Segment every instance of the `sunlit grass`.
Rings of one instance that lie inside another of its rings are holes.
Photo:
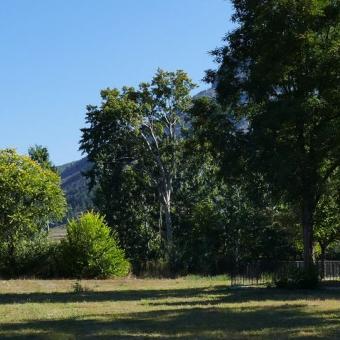
[[[0,281],[0,338],[40,338],[53,339],[104,338],[109,339],[113,337],[127,339],[138,337],[151,338],[176,338],[207,339],[220,338],[243,339],[275,339],[298,338],[312,339],[329,338],[340,339],[340,290],[300,291],[286,291],[262,288],[231,288],[227,277],[203,277],[191,276],[173,280],[139,280],[135,279],[96,281],[81,281],[82,287],[86,288],[84,292],[74,293],[74,280],[22,280]]]

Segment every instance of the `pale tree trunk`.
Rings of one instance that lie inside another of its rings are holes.
[[[142,136],[160,171],[159,187],[161,200],[164,205],[165,226],[166,230],[165,236],[166,250],[166,255],[170,261],[173,257],[173,229],[171,211],[172,182],[175,175],[176,159],[175,154],[175,150],[173,149],[171,157],[172,158],[170,164],[168,164],[163,160],[160,146],[152,124],[146,124],[145,126],[151,134],[147,137],[142,131]],[[165,116],[166,125],[168,129],[168,137],[172,145],[174,144],[176,138],[175,129],[175,122]],[[162,225],[161,221],[162,215],[162,208],[160,205],[160,217],[159,226],[161,234]]]
[[[166,236],[166,243],[167,253],[168,259],[171,259],[173,254],[172,255],[173,249],[173,228],[172,224],[171,207],[171,191],[169,188],[165,193],[163,197],[164,201],[164,212],[165,216]]]
[[[162,224],[163,215],[162,204],[160,200],[159,203],[159,235],[162,240],[162,234],[163,222]]]

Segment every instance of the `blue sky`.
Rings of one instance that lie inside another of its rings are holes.
[[[85,108],[87,104],[99,104],[99,90],[108,87],[120,87],[124,85],[137,85],[140,81],[149,81],[158,67],[168,70],[184,69],[203,88],[208,87],[201,82],[205,70],[214,66],[212,59],[207,52],[221,45],[221,39],[232,27],[230,22],[231,8],[230,2],[223,0],[0,0],[0,148],[12,147],[25,154],[29,145],[40,144],[48,147],[53,162],[57,165],[79,159],[81,155],[78,150],[80,135],[80,128],[84,126]]]

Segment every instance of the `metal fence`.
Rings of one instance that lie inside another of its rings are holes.
[[[247,263],[241,263],[237,265],[231,273],[231,284],[235,286],[267,285],[273,283],[275,279],[295,269],[303,269],[303,261],[264,261],[260,260]],[[322,281],[340,281],[340,261],[330,261],[321,261],[317,262],[318,272]]]
[[[322,280],[327,281],[340,281],[340,261],[325,261],[323,262],[318,262],[319,272]]]

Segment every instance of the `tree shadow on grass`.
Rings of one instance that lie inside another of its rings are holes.
[[[221,293],[226,290],[226,286],[216,286],[212,287],[183,289],[171,289],[131,290],[96,291],[87,291],[79,293],[69,292],[62,292],[42,293],[38,292],[26,293],[10,293],[0,294],[0,304],[5,304],[44,303],[64,303],[81,302],[128,301],[137,301],[147,299],[185,298],[190,297],[199,297],[206,294],[214,294]]]
[[[193,300],[197,299],[197,304],[207,303],[203,299],[209,299],[209,304],[232,303],[239,303],[251,301],[278,300],[291,301],[300,299],[315,300],[320,300],[333,299],[340,300],[340,290],[334,290],[323,289],[315,290],[283,290],[272,288],[231,288],[220,284],[219,286],[184,289],[150,290],[124,290],[102,291],[91,291],[79,293],[67,292],[37,293],[39,292],[25,293],[10,293],[0,294],[0,304],[6,304],[45,303],[67,303],[78,302],[131,301],[148,300],[154,301],[155,305],[161,305],[168,304],[158,300],[166,299],[177,299],[180,301],[169,301],[168,305],[183,305],[188,304],[193,305],[196,301],[185,301],[189,299]]]
[[[76,318],[45,320],[43,315],[39,320],[0,324],[0,338],[37,339],[76,339],[80,338],[99,339],[107,339],[118,338],[123,339],[160,337],[169,339],[179,337],[190,339],[202,339],[223,338],[240,339],[256,337],[263,339],[302,338],[340,338],[340,310],[323,310],[321,314],[307,307],[308,301],[332,299],[340,300],[340,295],[338,291],[319,290],[313,291],[289,291],[285,290],[253,288],[233,289],[222,286],[200,288],[157,290],[137,290],[98,292],[86,292],[81,294],[63,293],[0,294],[0,304],[20,303],[53,303],[123,301],[137,301],[144,300],[154,310],[131,313],[111,314],[99,313]],[[279,305],[261,304],[251,304],[233,305],[233,303],[245,303],[251,301],[282,301]]]
[[[1,324],[0,331],[1,338],[36,339],[109,339],[116,338],[123,339],[159,337],[169,339],[177,337],[188,339],[209,339],[220,338],[241,339],[257,337],[262,339],[305,338],[311,339],[324,338],[340,338],[340,315],[329,312],[322,313],[322,316],[304,312],[304,305],[297,304],[272,307],[246,307],[237,309],[225,308],[195,308],[171,310],[161,310],[108,316],[104,315],[87,316],[86,318],[75,318],[60,320],[40,320],[11,324]]]
[[[270,288],[248,288],[215,289],[214,291],[204,293],[197,297],[193,295],[190,297],[194,298],[189,300],[161,301],[150,301],[150,305],[182,306],[189,305],[193,306],[205,304],[214,305],[218,305],[227,303],[244,303],[252,301],[262,302],[263,301],[284,301],[307,300],[307,301],[340,300],[340,291],[338,290],[323,289],[311,290],[294,290]],[[200,299],[202,296],[209,297],[210,294],[211,298],[206,301]]]

